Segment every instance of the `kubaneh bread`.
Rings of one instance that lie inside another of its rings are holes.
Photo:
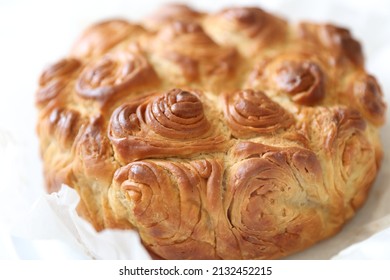
[[[145,247],[157,258],[170,259],[275,259],[300,251],[338,232],[363,204],[376,177],[381,162],[382,154],[378,128],[383,125],[386,108],[378,81],[365,70],[362,47],[347,29],[332,25],[307,22],[293,23],[255,7],[232,7],[213,13],[200,12],[183,5],[167,5],[138,23],[117,19],[100,22],[84,30],[67,57],[48,67],[41,75],[35,102],[39,110],[38,131],[48,192],[57,192],[63,183],[73,187],[81,197],[77,212],[99,231],[108,228],[138,231]]]

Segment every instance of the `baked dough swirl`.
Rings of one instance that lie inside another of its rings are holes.
[[[150,246],[156,246],[157,252],[163,249],[164,245],[168,245],[185,242],[190,238],[201,216],[200,209],[201,201],[198,189],[200,182],[193,172],[182,165],[168,162],[154,162],[143,161],[131,163],[118,171],[115,176],[114,187],[119,187],[119,191],[123,194],[126,200],[125,206],[133,214],[127,218],[131,224],[138,228],[146,243],[150,243]],[[187,219],[190,215],[194,219]],[[183,252],[183,255],[189,252]]]
[[[232,45],[236,46],[242,55],[245,56],[250,57],[260,50],[264,49],[264,47],[273,45],[277,42],[281,42],[285,39],[287,28],[286,22],[280,18],[274,16],[257,7],[235,7],[233,8],[228,8],[214,14],[209,15],[206,19],[206,27],[208,32],[213,35],[218,42],[224,45]]]
[[[237,137],[246,137],[264,133],[276,133],[278,129],[287,128],[293,124],[294,120],[292,116],[277,103],[274,102],[261,91],[247,90],[243,90],[232,95],[226,94],[224,98],[225,104],[225,114],[229,125],[232,130],[233,135]]]
[[[118,44],[130,36],[138,37],[144,31],[141,26],[132,24],[122,19],[113,19],[100,22],[89,27],[78,39],[71,50],[71,54],[76,57],[83,57],[88,56],[97,57],[103,54],[109,50],[113,48]]]
[[[217,126],[213,128],[204,114],[203,106],[199,98],[200,93],[194,93],[177,89],[173,89],[163,94],[157,94],[145,100],[142,98],[131,103],[123,105],[116,109],[112,115],[109,127],[109,136],[112,141],[119,160],[123,162],[129,162],[133,160],[148,157],[152,157],[173,156],[179,154],[187,155],[199,153],[203,151],[223,151],[229,145],[227,137],[222,134],[221,129]]]
[[[144,24],[149,28],[153,30],[159,30],[162,25],[170,24],[170,23],[178,21],[185,22],[192,22],[196,21],[201,18],[202,14],[198,11],[192,9],[184,4],[172,3],[174,4],[167,4],[163,6],[156,10],[153,14],[145,18]]]
[[[305,40],[314,43],[314,47],[326,48],[331,54],[329,62],[334,65],[338,65],[347,61],[352,63],[357,67],[362,67],[364,63],[363,55],[361,45],[357,40],[353,38],[351,33],[348,29],[330,24],[316,24],[304,22],[299,25],[298,34]]]
[[[301,234],[304,227],[306,231],[310,230],[313,236],[323,235],[326,227],[323,223],[320,205],[324,203],[321,199],[319,194],[325,194],[321,169],[318,159],[313,152],[300,148],[277,148],[249,142],[241,142],[234,148],[233,155],[241,160],[232,166],[229,175],[227,186],[230,197],[228,211],[233,230],[240,244],[243,258],[248,259],[263,255],[272,255],[291,250],[295,247],[305,247],[311,244],[314,240]],[[309,229],[304,225],[314,225]]]
[[[183,91],[179,89],[174,89],[166,94],[153,100],[153,102],[148,104],[145,111],[145,120],[147,125],[155,132],[160,135],[165,137],[178,139],[197,138],[205,134],[210,129],[210,125],[203,112],[203,105],[196,95],[187,91]]]
[[[133,90],[140,86],[144,86],[150,83],[154,83],[157,79],[155,73],[145,58],[141,53],[133,52],[119,52],[108,54],[95,62],[87,66],[82,72],[76,84],[77,93],[84,98],[97,99],[103,101],[107,100],[112,95],[122,91]]]
[[[78,70],[81,65],[80,61],[73,58],[63,59],[45,69],[40,78],[39,83],[41,87],[36,94],[36,105],[40,106],[56,98],[63,90],[67,84],[67,76],[72,74]]]
[[[205,32],[201,25],[195,22],[190,22],[175,21],[161,29],[151,44],[151,52],[155,54],[155,61],[158,67],[161,64],[165,65],[167,64],[174,69],[178,69],[179,75],[171,77],[164,72],[160,74],[166,78],[179,85],[183,84],[194,83],[201,81],[205,86],[212,88],[223,81],[227,83],[229,78],[234,72],[235,68],[234,66],[237,61],[237,53],[235,49],[230,47],[223,47],[215,43],[211,37]]]
[[[350,90],[353,99],[357,108],[361,110],[365,117],[375,124],[380,125],[384,124],[385,118],[385,113],[387,107],[383,99],[383,94],[381,89],[376,79],[371,75],[361,73],[351,82],[352,84]]]
[[[292,61],[284,61],[276,71],[275,81],[277,86],[280,90],[284,91],[291,95],[293,101],[300,104],[311,105],[322,99],[325,93],[324,84],[324,76],[319,66],[313,62],[307,61],[300,63]]]

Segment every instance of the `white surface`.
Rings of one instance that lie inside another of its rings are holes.
[[[343,250],[331,259],[338,260],[346,260],[344,259],[353,260],[376,260],[381,259],[386,260],[390,260],[390,224],[386,221],[387,228],[376,233],[363,241],[358,242]],[[386,216],[386,220],[390,219],[390,216]]]
[[[0,0],[0,79],[1,83],[0,124],[0,259],[40,259],[55,258],[84,259],[90,257],[72,233],[58,220],[49,205],[50,198],[45,198],[42,191],[43,184],[35,128],[36,113],[33,103],[38,78],[44,66],[65,56],[70,47],[83,28],[96,21],[112,17],[123,17],[136,21],[152,11],[165,1],[128,1],[124,0],[106,1],[82,1],[78,0],[56,1]],[[390,1],[380,0],[358,1],[354,0],[336,1],[289,0],[257,1],[209,1],[174,1],[190,3],[197,8],[213,11],[226,6],[239,5],[258,5],[270,11],[275,12],[291,20],[304,20],[327,21],[343,25],[351,29],[353,33],[363,44],[368,69],[379,79],[389,104],[390,86],[389,72],[390,68]],[[390,127],[388,121],[382,131],[385,148],[385,159],[380,173],[366,205],[338,236],[320,244],[302,254],[296,255],[292,258],[329,258],[339,250],[365,238],[376,231],[390,226],[386,221],[375,225],[376,221],[390,213],[390,192],[389,188],[390,176],[389,149],[386,145],[390,138]],[[49,216],[54,215],[50,221],[35,215],[46,210]],[[387,243],[386,238],[381,238],[379,244]],[[114,258],[115,253],[107,256]],[[377,258],[384,258],[379,253]]]

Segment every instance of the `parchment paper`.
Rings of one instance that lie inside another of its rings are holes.
[[[0,75],[1,79],[0,128],[0,259],[149,259],[148,253],[141,246],[136,232],[106,230],[97,234],[90,225],[78,217],[74,209],[78,199],[77,193],[65,186],[59,193],[48,195],[43,192],[42,172],[35,129],[36,112],[34,108],[34,94],[39,76],[44,66],[65,56],[74,40],[86,26],[99,20],[115,17],[123,17],[136,21],[151,12],[164,1],[84,1],[70,0],[61,2],[41,0],[35,1],[14,0],[7,3],[0,2]],[[378,78],[384,92],[386,101],[390,104],[390,26],[390,2],[385,0],[358,1],[354,0],[334,1],[287,0],[265,1],[185,1],[195,7],[208,11],[214,11],[226,6],[255,5],[279,14],[293,21],[304,20],[332,22],[349,28],[363,44],[367,69]],[[390,119],[387,111],[387,122],[381,132],[385,155],[380,172],[365,205],[338,235],[322,242],[301,253],[293,255],[287,259],[390,259],[390,168],[388,144],[390,140]]]

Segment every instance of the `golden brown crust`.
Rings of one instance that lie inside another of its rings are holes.
[[[298,35],[304,40],[306,40],[312,43],[317,47],[323,48],[331,53],[330,63],[337,65],[346,61],[351,62],[356,67],[363,67],[364,61],[361,45],[358,41],[354,39],[348,29],[330,24],[316,24],[304,22],[299,25]]]
[[[257,64],[252,71],[247,81],[247,86],[264,90],[268,90],[272,92],[276,95],[287,96],[296,104],[312,106],[317,104],[325,98],[326,89],[326,85],[330,86],[331,82],[328,77],[327,68],[324,64],[321,57],[316,57],[311,54],[302,52],[293,52],[287,54],[285,53],[274,56],[268,57]]]
[[[225,106],[224,110],[227,122],[235,137],[244,137],[260,135],[265,133],[274,134],[280,129],[288,129],[294,122],[293,117],[277,103],[273,101],[262,92],[261,91],[243,90],[232,94],[225,94],[224,99]]]
[[[65,88],[68,82],[68,77],[74,74],[79,69],[81,65],[80,61],[74,58],[67,59],[63,59],[56,63],[46,68],[43,72],[39,80],[40,87],[36,93],[36,102],[37,106],[41,106],[46,104],[52,100],[56,99],[60,99],[58,96]]]
[[[276,44],[284,41],[287,34],[287,23],[282,19],[276,16],[272,15],[257,7],[236,7],[225,9],[215,14],[211,14],[205,18],[205,27],[210,34],[222,45],[232,45],[238,48],[243,56],[250,57],[256,53]]]
[[[350,100],[353,100],[354,106],[369,120],[376,125],[383,125],[385,121],[385,115],[387,107],[383,99],[383,94],[379,85],[377,81],[373,76],[366,73],[359,73],[351,79],[350,92]]]
[[[174,21],[161,28],[155,37],[152,37],[147,48],[151,54],[153,62],[158,71],[159,75],[172,84],[179,86],[197,85],[206,90],[216,90],[221,83],[225,83],[229,84],[229,79],[232,79],[235,71],[238,60],[238,56],[235,48],[220,46],[206,33],[201,25],[195,22],[190,22]],[[167,73],[166,68],[172,69]]]
[[[165,4],[158,9],[152,14],[146,17],[146,18],[143,22],[144,26],[148,28],[153,30],[157,30],[161,28],[161,26],[177,21],[186,22],[195,22],[201,19],[202,13],[194,10],[187,6],[183,4]]]
[[[68,57],[48,67],[40,77],[36,98],[39,115],[37,130],[40,139],[47,191],[58,191],[62,183],[68,184],[80,194],[79,214],[92,223],[97,230],[112,228],[137,230],[146,248],[157,258],[170,259],[262,259],[279,258],[301,250],[336,233],[364,202],[378,171],[383,153],[379,139],[379,128],[385,121],[386,106],[378,81],[364,70],[362,48],[347,29],[327,24],[303,23],[292,25],[283,19],[257,8],[234,7],[211,14],[196,11],[184,5],[170,5],[162,8],[138,25],[124,20],[108,20],[88,28],[77,41]]]
[[[95,24],[88,28],[80,37],[74,45],[71,51],[72,56],[83,58],[81,57],[99,56],[103,54],[118,44],[126,39],[140,36],[144,31],[142,27],[138,25],[132,24],[125,20],[119,19],[112,19]]]
[[[207,120],[202,103],[199,98],[199,94],[177,89],[173,89],[165,93],[153,95],[146,99],[134,100],[132,103],[123,105],[114,111],[110,122],[108,134],[110,138],[119,161],[125,163],[144,158],[161,157],[182,155],[187,156],[204,152],[211,152],[224,151],[229,144],[228,138],[222,132],[218,124],[213,125]]]
[[[289,61],[285,61],[276,71],[275,80],[276,85],[279,90],[286,92],[292,95],[292,100],[300,104],[311,105],[322,99],[324,96],[324,79],[323,74],[318,65],[312,62],[306,61],[299,63]]]
[[[273,258],[285,252],[295,251],[299,248],[304,248],[313,243],[315,238],[329,234],[323,220],[323,209],[324,201],[321,195],[324,191],[322,170],[316,156],[313,152],[299,148],[279,148],[266,146],[248,142],[250,143],[240,143],[238,149],[234,148],[233,156],[239,159],[231,168],[228,179],[227,188],[230,198],[228,211],[235,235],[239,241],[244,259],[263,258]]]
[[[104,56],[93,63],[89,64],[84,68],[76,82],[76,92],[83,98],[99,100],[102,104],[108,100],[113,99],[112,95],[126,94],[130,91],[138,90],[141,87],[149,87],[158,82],[158,77],[144,55],[138,50],[137,46],[133,46],[125,50],[109,53]]]

